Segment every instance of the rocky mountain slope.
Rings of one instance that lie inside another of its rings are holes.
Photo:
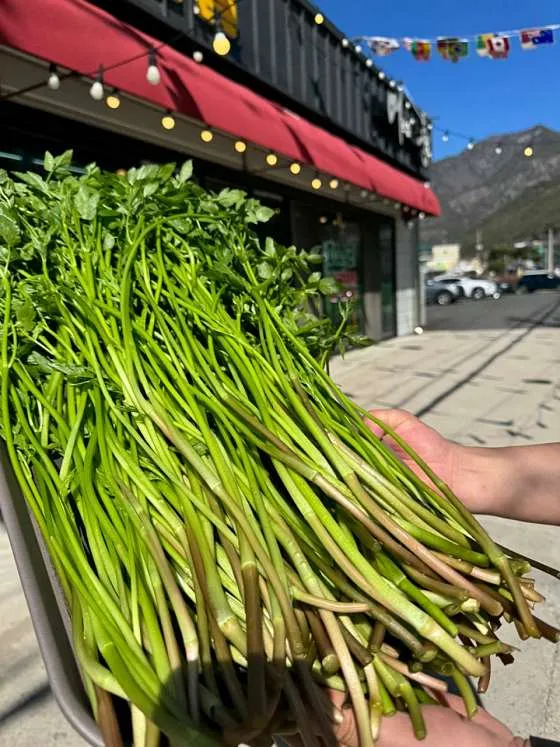
[[[472,151],[467,149],[459,155],[436,162],[432,166],[430,178],[442,204],[443,213],[441,218],[427,222],[422,231],[422,244],[460,241],[467,251],[474,248],[477,230],[481,232],[484,245],[488,248],[542,235],[549,224],[560,228],[560,133],[539,125],[529,130],[502,136],[494,136],[478,143]],[[533,157],[524,156],[524,150],[529,147],[533,149]]]

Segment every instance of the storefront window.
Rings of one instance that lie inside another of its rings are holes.
[[[360,227],[358,223],[343,223],[341,219],[338,223],[331,223],[331,230],[325,232],[331,234],[323,239],[321,247],[324,260],[323,269],[324,275],[334,278],[339,285],[339,294],[325,300],[325,310],[328,315],[335,319],[339,316],[339,302],[344,301],[351,301],[353,305],[351,325],[354,332],[363,332],[360,272]]]

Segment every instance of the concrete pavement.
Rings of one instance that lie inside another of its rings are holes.
[[[449,308],[430,310],[429,321],[435,330],[350,353],[345,360],[335,359],[330,370],[343,389],[364,406],[399,406],[421,414],[424,419],[447,436],[468,445],[499,445],[560,440],[560,295],[550,295],[504,298],[497,302],[464,303]],[[12,747],[83,747],[84,743],[72,730],[52,699],[5,533],[0,524],[0,744]],[[524,642],[513,666],[506,668],[496,665],[489,694],[485,698],[486,706],[520,735],[535,734],[560,741],[560,648],[544,642]],[[484,519],[494,536],[501,542],[556,566],[560,565],[560,528],[522,525],[497,519]],[[543,616],[552,623],[560,626],[560,583],[535,571],[539,589],[548,597]]]

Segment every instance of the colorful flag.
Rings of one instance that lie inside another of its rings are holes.
[[[553,29],[544,28],[542,29],[521,30],[520,37],[521,46],[524,51],[530,51],[542,45],[549,45],[554,44],[554,34]]]
[[[488,41],[493,38],[494,38],[495,34],[493,33],[487,33],[478,35],[476,43],[476,50],[478,55],[484,57],[488,57],[489,55]]]
[[[488,53],[491,58],[496,59],[505,59],[508,57],[510,49],[509,37],[495,35],[487,40]]]
[[[374,55],[381,56],[388,56],[399,48],[399,43],[395,38],[377,37],[369,37],[367,43]]]
[[[462,58],[468,56],[468,41],[457,38],[442,38],[437,40],[437,49],[440,55],[446,60],[456,63]]]
[[[410,47],[410,51],[415,59],[418,61],[430,61],[431,55],[431,42],[428,40],[413,40]]]

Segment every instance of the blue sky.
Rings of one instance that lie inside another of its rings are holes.
[[[480,139],[492,135],[526,129],[538,123],[560,130],[560,32],[556,32],[555,46],[542,47],[530,52],[523,52],[516,37],[510,41],[512,50],[507,60],[480,59],[472,48],[468,57],[455,64],[443,61],[434,51],[430,63],[418,63],[402,48],[389,57],[376,58],[376,62],[394,78],[403,81],[419,106],[437,119],[436,125]],[[361,35],[429,38],[441,36],[459,36],[521,28],[532,28],[560,22],[560,5],[557,0],[431,0],[316,0],[317,4],[329,19],[350,37]],[[442,142],[440,133],[434,133],[434,157],[438,159],[465,149],[466,142],[453,138],[447,143]]]

